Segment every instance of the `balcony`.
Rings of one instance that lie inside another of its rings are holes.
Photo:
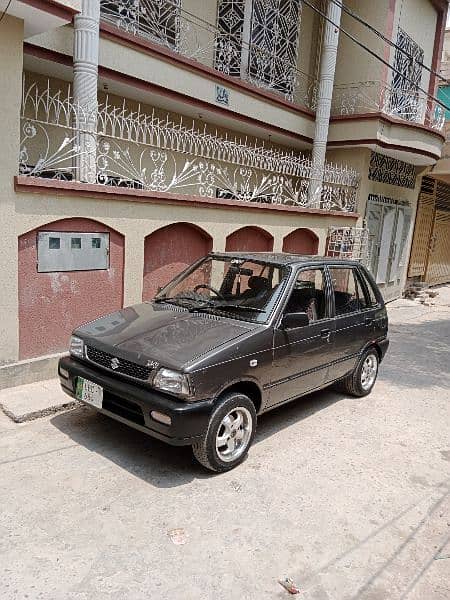
[[[445,119],[445,112],[442,107],[432,100],[422,92],[413,90],[394,89],[379,81],[365,81],[335,86],[333,91],[332,116],[337,117],[364,115],[368,113],[379,113],[413,124],[422,125],[439,133],[443,130]]]
[[[360,176],[353,169],[330,163],[326,164],[323,174],[323,184],[313,200],[307,195],[312,174],[310,157],[282,147],[267,144],[257,139],[240,138],[231,134],[221,135],[208,125],[198,126],[194,121],[187,122],[181,117],[176,122],[148,107],[135,106],[126,100],[101,96],[97,109],[88,111],[74,104],[70,88],[58,89],[56,82],[51,82],[42,90],[33,82],[24,83],[21,116],[21,135],[19,173],[23,176],[114,187],[137,191],[141,194],[208,199],[213,202],[244,203],[351,213],[355,211]]]
[[[297,57],[298,49],[299,19],[283,8],[278,8],[276,16],[271,13],[274,20],[283,20],[283,30],[290,29],[284,37],[276,35],[277,27],[273,26],[268,37],[267,24],[258,22],[255,15],[251,25],[244,13],[244,2],[229,3],[228,7],[220,9],[216,25],[210,22],[216,20],[216,2],[202,8],[202,14],[215,12],[207,18],[183,9],[180,0],[161,0],[154,2],[147,0],[136,0],[132,3],[125,0],[101,0],[101,20],[131,35],[157,45],[165,50],[190,60],[237,81],[241,80],[253,87],[274,94],[295,105],[314,111],[316,102],[317,81],[299,68]],[[252,34],[248,34],[251,26]]]

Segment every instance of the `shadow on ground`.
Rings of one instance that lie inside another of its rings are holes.
[[[195,479],[215,476],[198,464],[193,457],[190,447],[173,447],[129,427],[91,409],[83,406],[68,412],[60,413],[51,419],[51,423],[58,429],[78,444],[93,452],[97,453],[156,487],[167,488],[183,485]],[[315,393],[276,409],[259,418],[256,439],[256,444],[311,416],[343,398],[341,394],[329,390]]]

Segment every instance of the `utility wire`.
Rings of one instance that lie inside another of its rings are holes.
[[[6,7],[0,17],[0,24],[1,22],[5,16],[8,10],[12,0],[9,0],[9,1]]]
[[[438,73],[438,72],[424,64],[423,62],[416,59],[412,56],[400,46],[388,38],[387,37],[359,15],[344,5],[341,0],[330,0],[336,5],[342,8],[342,10],[354,19],[367,28],[373,33],[379,37],[385,42],[396,49],[410,60],[413,61],[429,72],[434,75],[442,81],[446,82],[447,80]]]
[[[417,90],[422,92],[429,98],[435,101],[440,106],[449,112],[450,107],[441,102],[440,100],[419,86],[417,83],[410,79],[403,73],[391,65],[390,63],[379,56],[372,50],[343,28],[334,22],[324,13],[307,0],[300,0],[305,4],[340,31],[356,44],[367,52],[394,72],[401,76],[403,80],[409,83]]]

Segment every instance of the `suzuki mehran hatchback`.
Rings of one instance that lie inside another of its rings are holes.
[[[150,301],[128,307],[84,325],[74,331],[70,344],[70,355],[59,360],[59,373],[62,389],[72,397],[119,421],[170,444],[192,446],[195,457],[207,468],[219,472],[234,468],[245,458],[255,436],[257,416],[275,407],[337,382],[346,393],[358,396],[368,395],[375,384],[379,365],[388,347],[388,320],[382,296],[368,271],[356,261],[310,256],[264,253],[211,253],[177,276]]]

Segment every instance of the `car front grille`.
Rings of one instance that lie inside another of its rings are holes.
[[[152,368],[140,365],[124,359],[116,357],[106,352],[100,350],[91,346],[86,346],[86,357],[90,361],[115,373],[121,374],[132,378],[144,381],[148,381],[152,370]]]

